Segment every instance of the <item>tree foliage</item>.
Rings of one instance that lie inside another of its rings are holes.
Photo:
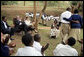
[[[48,1],[48,6],[56,6],[58,3],[58,1]]]
[[[77,8],[81,11],[83,11],[83,1],[70,1],[71,5],[75,6],[75,7],[79,5],[80,7]]]
[[[1,1],[1,5],[12,5],[17,4],[17,1]]]

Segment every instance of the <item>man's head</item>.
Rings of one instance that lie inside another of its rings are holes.
[[[67,44],[71,46],[73,46],[76,42],[75,38],[71,37],[66,41],[66,45]]]
[[[2,16],[2,21],[6,22],[7,21],[6,16]]]
[[[22,43],[26,46],[32,46],[34,41],[33,36],[30,34],[29,33],[25,34],[22,38]]]
[[[20,16],[16,16],[17,20],[20,20]]]
[[[68,7],[66,10],[69,11],[72,9]]]
[[[34,37],[34,41],[40,42],[41,40],[41,38],[39,34],[35,34]]]
[[[74,15],[75,14],[79,13],[78,9],[75,9],[74,11]]]

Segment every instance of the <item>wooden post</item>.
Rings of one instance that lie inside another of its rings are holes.
[[[41,18],[43,12],[44,13],[46,9],[47,5],[47,1],[44,1],[44,8],[41,10],[38,22],[38,24]],[[44,24],[44,20],[42,20],[42,24]]]
[[[24,7],[25,5],[25,0],[24,2]]]
[[[79,9],[81,4],[80,1],[76,6],[72,5],[71,4],[72,11],[71,11],[73,14],[75,9]]]
[[[34,15],[33,20],[35,23],[34,27],[35,27],[36,30],[38,30],[38,20],[36,18],[36,1],[34,1]]]
[[[45,12],[47,5],[47,1],[44,1],[44,8],[42,9],[42,13],[46,13]],[[42,18],[42,24],[44,24],[44,20]]]

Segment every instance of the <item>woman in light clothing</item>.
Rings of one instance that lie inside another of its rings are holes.
[[[51,30],[50,37],[53,38],[57,38],[59,35],[60,31],[58,25],[56,18],[54,22],[51,26]]]

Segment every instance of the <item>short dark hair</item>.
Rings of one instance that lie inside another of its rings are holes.
[[[69,11],[72,9],[68,7],[66,10]]]
[[[33,41],[33,36],[30,34],[29,33],[25,34],[22,38],[22,43],[26,46],[30,46],[30,45]]]
[[[78,9],[76,9],[75,8],[74,13],[79,13]]]
[[[4,20],[6,16],[2,16],[2,20]]]
[[[34,41],[37,41],[41,38],[39,34],[35,34],[34,37]]]
[[[76,42],[75,38],[71,37],[68,39],[68,45],[73,46]]]

